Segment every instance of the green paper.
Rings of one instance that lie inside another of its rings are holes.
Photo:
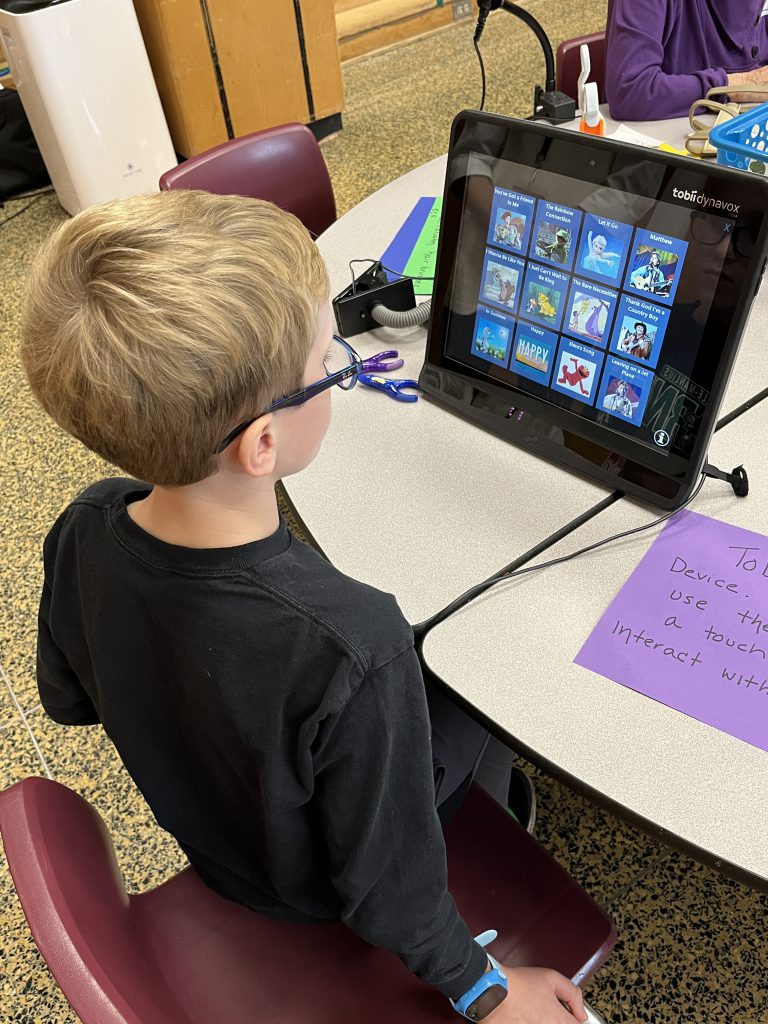
[[[442,197],[437,197],[420,233],[410,257],[402,273],[406,276],[431,278],[427,280],[413,280],[415,295],[421,296],[431,295],[433,290],[433,279],[435,270],[442,204]]]

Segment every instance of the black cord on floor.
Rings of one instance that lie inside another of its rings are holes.
[[[630,881],[620,887],[609,897],[601,901],[604,910],[610,916],[632,890],[659,867],[668,861],[676,851],[671,848],[661,850],[660,854],[636,873]]]
[[[46,187],[3,197],[0,200],[0,208],[8,203],[20,201],[43,195],[52,194],[55,190],[53,186]]]
[[[0,228],[4,227],[11,221],[25,212],[31,207],[41,200],[48,193],[46,192],[38,195],[20,209],[16,211],[1,221],[0,222]]]

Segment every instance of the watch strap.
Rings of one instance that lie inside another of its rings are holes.
[[[451,1005],[456,1012],[469,1019],[467,1011],[485,992],[494,987],[503,988],[506,994],[508,987],[507,978],[494,958],[487,954],[491,970],[484,973],[472,987],[457,1000],[451,1000]]]

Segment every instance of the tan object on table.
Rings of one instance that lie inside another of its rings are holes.
[[[693,156],[708,158],[717,158],[717,148],[708,140],[712,129],[758,105],[756,102],[741,103],[730,100],[729,95],[733,91],[729,86],[711,88],[704,98],[693,103],[689,112],[689,122],[692,130],[685,139],[686,150]],[[768,102],[768,86],[751,86],[750,95],[763,94]],[[714,121],[708,122],[702,119],[702,115],[715,115]]]
[[[332,0],[298,0],[297,4],[250,3],[245,0],[135,0],[135,7],[175,148],[187,158],[229,139],[292,120],[309,124],[340,113],[343,107],[343,93]]]

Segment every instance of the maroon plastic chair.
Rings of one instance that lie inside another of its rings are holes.
[[[394,957],[363,942],[341,924],[295,924],[266,918],[214,893],[188,868],[151,892],[128,896],[119,873],[110,837],[100,816],[83,798],[56,782],[33,776],[0,793],[0,828],[13,880],[36,943],[68,1000],[84,1024],[215,1024],[245,1020],[260,1024],[340,1024],[361,1020],[369,1024],[453,1022],[456,1016],[443,996],[421,983]],[[512,965],[547,965],[581,982],[592,975],[608,956],[616,937],[612,921],[533,838],[475,786],[446,830],[450,887],[467,922],[476,933],[494,926],[501,935],[491,948],[496,957]]]
[[[197,189],[223,195],[241,195],[268,200],[296,215],[316,237],[336,220],[336,206],[330,177],[321,151],[313,134],[304,124],[292,123],[267,129],[229,141],[191,158],[164,173],[159,182],[160,189]]]
[[[581,71],[580,56],[580,46],[585,43],[589,45],[591,68],[589,79],[597,84],[600,102],[605,102],[606,33],[605,31],[563,41],[557,48],[556,59],[556,86],[558,90],[577,100],[578,79]]]

